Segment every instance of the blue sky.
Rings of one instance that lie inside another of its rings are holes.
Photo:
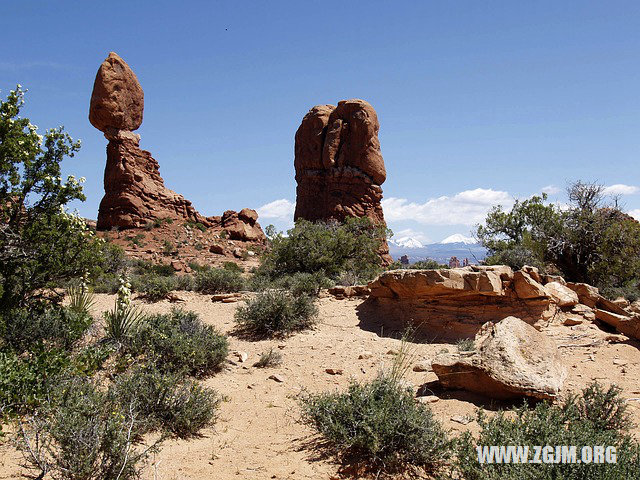
[[[158,159],[166,185],[190,199],[201,213],[212,215],[245,207],[260,209],[262,225],[288,226],[295,197],[293,158],[294,134],[302,118],[311,106],[356,97],[366,99],[376,108],[381,124],[380,139],[387,170],[384,207],[388,223],[398,236],[412,235],[423,241],[438,241],[453,233],[467,234],[493,203],[509,204],[513,198],[539,193],[544,187],[559,200],[569,180],[597,180],[620,194],[627,209],[640,217],[640,94],[640,3],[632,1],[442,2],[191,1],[2,2],[1,96],[18,83],[29,89],[25,115],[42,128],[63,124],[73,137],[84,141],[80,154],[65,163],[65,172],[86,177],[87,202],[75,206],[82,215],[95,219],[102,194],[106,139],[88,123],[88,104],[97,68],[111,50],[120,54],[135,71],[146,94],[141,146]]]

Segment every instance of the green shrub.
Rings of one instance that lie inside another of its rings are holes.
[[[239,273],[239,274],[244,272],[244,269],[236,263],[234,262],[227,261],[222,264],[223,269],[234,272]]]
[[[126,480],[139,478],[140,471],[149,454],[157,451],[157,443],[146,449],[138,447],[145,430],[132,405],[123,405],[110,401],[109,395],[97,388],[91,380],[80,378],[71,378],[54,391],[51,404],[20,423],[19,448],[23,454],[29,469],[39,473],[38,479],[48,474],[54,479],[67,480],[117,479]]]
[[[551,405],[545,402],[540,403],[530,410],[526,405],[506,414],[503,410],[489,418],[480,410],[478,420],[481,430],[476,440],[469,433],[464,434],[460,442],[456,465],[463,478],[471,480],[549,480],[554,479],[583,480],[636,478],[640,467],[640,446],[628,433],[629,420],[623,400],[617,387],[613,386],[606,390],[597,384],[593,384],[582,391],[581,395],[571,397],[561,405]],[[503,445],[529,446],[529,457],[533,458],[534,453],[533,446],[559,445],[577,446],[577,460],[579,460],[582,446],[616,446],[617,462],[609,464],[565,463],[518,464],[514,463],[479,464],[477,446]]]
[[[475,349],[475,344],[473,339],[467,338],[469,339],[462,339],[458,341],[456,346],[457,346],[458,351],[463,352],[467,352],[474,351]]]
[[[144,354],[146,358],[153,362],[163,371],[185,372],[192,375],[204,375],[219,369],[224,361],[228,353],[228,343],[226,337],[220,334],[211,326],[202,324],[197,314],[173,308],[170,314],[159,314],[148,317],[131,340],[129,348],[134,355]]]
[[[362,282],[372,278],[380,271],[381,261],[378,251],[387,234],[386,229],[373,225],[368,218],[349,218],[343,223],[314,223],[303,220],[298,220],[295,227],[287,232],[287,236],[270,232],[271,250],[263,257],[260,271],[273,279],[298,272],[319,273],[336,281],[340,275],[347,273]]]
[[[134,305],[118,306],[117,304],[113,309],[104,313],[106,338],[119,342],[125,341],[133,335],[145,318],[144,312]]]
[[[314,273],[297,272],[297,273],[278,278],[274,283],[276,287],[288,290],[292,295],[297,296],[303,295],[312,296],[317,296],[322,288],[329,288],[333,286],[334,282],[318,272]]]
[[[212,294],[221,293],[228,293],[240,291],[244,286],[244,280],[238,272],[224,269],[208,269],[208,270],[197,272],[195,278],[195,289],[202,293]]]
[[[216,417],[216,413],[220,400],[215,391],[200,386],[197,382],[190,380],[183,380],[178,374],[170,373],[162,373],[153,368],[140,368],[118,378],[110,392],[114,403],[118,403],[124,406],[133,405],[135,410],[143,420],[148,430],[162,429],[175,435],[180,438],[186,438],[194,436],[203,428],[213,423]]]
[[[190,275],[175,276],[175,290],[190,291],[194,290],[195,286],[195,280],[194,276]]]
[[[6,312],[0,319],[0,330],[1,336],[0,345],[4,344],[19,352],[29,351],[33,345],[45,344],[65,349],[71,348],[84,334],[94,321],[87,313],[74,311],[68,308],[56,306],[48,306],[43,303],[34,304],[29,308],[16,309]]]
[[[173,276],[162,276],[151,274],[145,275],[133,278],[131,282],[133,290],[140,293],[144,298],[152,302],[156,302],[165,299],[172,291],[176,289],[177,283],[177,277]]]
[[[268,351],[262,353],[258,361],[254,363],[253,367],[261,368],[265,368],[279,366],[282,362],[282,354],[278,351],[272,348]]]
[[[452,446],[445,432],[428,407],[415,401],[412,393],[391,377],[381,375],[369,383],[352,382],[345,393],[324,393],[302,397],[301,404],[304,423],[310,426],[320,433],[329,450],[345,461],[353,459],[370,463],[371,468],[392,470],[410,465],[436,470],[450,457]]]
[[[235,320],[241,331],[252,335],[272,337],[285,335],[297,331],[309,328],[314,324],[317,313],[317,309],[312,298],[303,295],[296,297],[285,291],[279,290],[267,290],[256,295],[256,297],[248,301],[247,305],[236,309]]]
[[[32,351],[27,354],[18,355],[12,350],[0,350],[0,411],[6,414],[27,412],[39,406],[47,397],[52,385],[60,375],[66,371],[70,364],[70,359],[67,352],[58,348],[50,348],[43,345],[31,345]]]
[[[117,274],[102,274],[94,279],[91,284],[94,292],[97,293],[115,294],[119,287],[119,282]]]

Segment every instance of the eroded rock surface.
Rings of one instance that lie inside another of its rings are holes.
[[[243,241],[262,242],[266,241],[254,210],[244,209],[240,212],[228,211],[221,217],[206,217],[197,212],[188,199],[166,187],[159,171],[159,164],[148,151],[140,149],[140,136],[131,132],[140,126],[143,118],[144,94],[136,76],[126,62],[112,51],[97,72],[91,99],[89,117],[93,126],[102,131],[109,142],[107,148],[107,161],[104,177],[105,195],[100,204],[97,223],[97,229],[108,230],[114,227],[123,229],[144,227],[149,222],[161,219],[176,219],[226,230],[230,238]]]
[[[561,391],[567,374],[557,347],[551,338],[516,317],[508,317],[496,323],[486,323],[474,339],[475,351],[438,355],[432,363],[432,368],[445,388],[462,389],[482,394],[497,399],[514,399],[524,397],[530,397],[538,399],[555,399]]]
[[[370,104],[363,100],[353,99],[339,102],[338,106],[320,105],[313,107],[304,117],[295,137],[295,166],[297,186],[296,208],[294,218],[312,221],[343,220],[348,217],[369,217],[375,224],[386,225],[381,205],[382,195],[382,184],[386,178],[386,172],[378,138],[379,124],[376,112]],[[386,240],[380,254],[387,263],[391,263]]]

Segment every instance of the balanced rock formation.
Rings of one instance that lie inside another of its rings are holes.
[[[239,214],[233,211],[226,211],[223,217],[206,217],[198,213],[187,199],[166,187],[159,171],[159,165],[149,152],[139,148],[140,136],[132,132],[142,124],[144,103],[144,94],[136,76],[126,62],[112,51],[98,70],[94,84],[90,105],[89,119],[93,126],[102,131],[109,142],[107,148],[107,161],[104,177],[105,195],[100,204],[97,223],[97,229],[104,230],[114,228],[138,228],[156,219],[180,219],[202,224],[206,227],[224,227],[225,219],[234,218],[229,224],[229,235],[236,240],[264,242],[265,236],[257,221],[257,213],[253,210],[245,209]]]
[[[438,355],[431,365],[441,384],[447,388],[464,389],[499,399],[512,399],[526,397],[551,400],[557,397],[567,376],[567,371],[562,362],[558,349],[553,340],[530,325],[515,317],[508,317],[496,323],[486,323],[474,338],[475,351]]]
[[[332,105],[319,105],[312,108],[305,116],[295,135],[295,166],[297,186],[296,206],[294,219],[305,219],[311,221],[343,220],[348,217],[369,217],[375,224],[386,225],[381,205],[382,195],[382,184],[387,177],[378,139],[379,123],[376,113],[372,106],[364,100],[353,99],[339,102],[337,107]],[[391,263],[386,239],[380,253],[386,263]]]

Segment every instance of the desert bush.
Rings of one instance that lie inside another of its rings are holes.
[[[142,436],[145,432],[144,424],[136,415],[133,405],[124,406],[110,400],[109,395],[87,379],[76,377],[64,382],[52,394],[52,403],[20,423],[18,447],[23,453],[28,466],[42,478],[47,474],[58,480],[135,479],[139,478],[141,468],[150,453],[156,450],[157,444],[144,448],[139,447]]]
[[[466,339],[462,339],[458,341],[456,345],[459,352],[467,352],[474,351],[475,349],[475,344],[473,339],[468,338]]]
[[[131,340],[129,348],[132,354],[137,355],[144,354],[146,358],[157,365],[163,371],[185,372],[192,375],[204,375],[212,372],[220,368],[228,353],[228,343],[226,337],[217,332],[213,327],[203,324],[196,313],[173,308],[171,313],[148,316]]]
[[[253,366],[259,368],[265,368],[279,366],[282,362],[282,354],[278,351],[271,348],[270,350],[261,354],[257,362],[255,362]]]
[[[234,272],[239,273],[239,274],[244,272],[244,270],[241,266],[234,262],[229,261],[225,261],[222,265],[222,268],[226,270]]]
[[[287,290],[294,296],[304,295],[311,296],[317,296],[323,288],[330,288],[336,283],[329,279],[319,272],[313,273],[297,272],[297,273],[285,275],[273,279],[266,275],[259,273],[252,276],[249,282],[249,288],[253,291],[263,291],[271,289],[280,289]]]
[[[178,277],[172,276],[161,276],[153,274],[148,274],[142,276],[134,277],[131,282],[133,290],[141,294],[146,299],[152,302],[156,302],[167,298],[170,293],[177,288],[178,281],[177,280]]]
[[[397,380],[389,376],[381,375],[369,383],[352,382],[345,393],[331,393],[311,394],[301,397],[302,421],[313,428],[320,434],[330,450],[343,460],[354,460],[368,462],[374,468],[395,469],[410,465],[436,470],[451,456],[452,445],[441,425],[434,417],[428,406],[416,402],[412,393]]]
[[[235,314],[235,320],[241,332],[253,335],[270,337],[283,336],[293,332],[309,328],[314,324],[317,313],[317,307],[313,304],[313,299],[305,295],[295,297],[288,292],[281,290],[268,290],[257,294],[255,298],[249,300],[246,306],[239,307]]]
[[[463,478],[471,480],[549,480],[553,479],[582,480],[636,478],[640,464],[640,448],[628,433],[630,423],[619,388],[612,386],[605,390],[599,384],[591,384],[578,395],[572,396],[560,406],[543,402],[530,409],[525,405],[508,412],[501,411],[490,417],[480,410],[478,420],[481,430],[476,440],[467,432],[460,440],[456,465]],[[503,445],[530,446],[529,458],[534,458],[533,446],[560,445],[577,446],[577,457],[579,461],[581,446],[616,446],[617,462],[609,464],[563,463],[519,464],[515,463],[479,463],[476,446],[486,446]]]
[[[175,277],[175,290],[190,291],[194,290],[195,286],[195,279],[193,275],[183,275]]]
[[[140,368],[118,377],[110,393],[114,403],[118,403],[123,406],[131,405],[148,430],[162,429],[180,438],[186,438],[194,436],[203,428],[213,423],[216,417],[216,413],[220,400],[215,391],[202,387],[196,381],[183,379],[179,374],[171,373],[163,373],[153,368]]]
[[[112,274],[101,274],[92,280],[91,285],[92,289],[94,293],[100,293],[113,294],[117,293],[118,289],[120,285],[118,275]]]
[[[94,321],[86,312],[77,312],[67,308],[54,305],[50,306],[42,302],[32,303],[31,308],[20,308],[9,311],[0,316],[0,346],[5,345],[19,352],[29,351],[33,346],[42,344],[65,349],[71,348],[84,334]]]
[[[307,273],[319,273],[335,281],[341,274],[349,273],[361,282],[372,278],[381,270],[381,260],[377,252],[388,233],[386,229],[376,226],[367,218],[349,218],[343,223],[332,222],[326,223],[314,223],[298,219],[294,228],[289,230],[286,236],[269,230],[271,249],[263,256],[260,273],[267,275],[273,279],[300,272]]]
[[[67,371],[70,364],[69,354],[64,350],[57,348],[50,348],[41,344],[32,346],[30,352],[21,354],[9,349],[0,350],[0,412],[7,414],[28,412],[38,407],[46,400],[52,385],[60,375]]]
[[[195,276],[195,289],[200,292],[209,294],[224,293],[228,293],[240,291],[244,286],[244,280],[238,272],[225,269],[217,269],[214,268],[203,271],[197,272]]]

